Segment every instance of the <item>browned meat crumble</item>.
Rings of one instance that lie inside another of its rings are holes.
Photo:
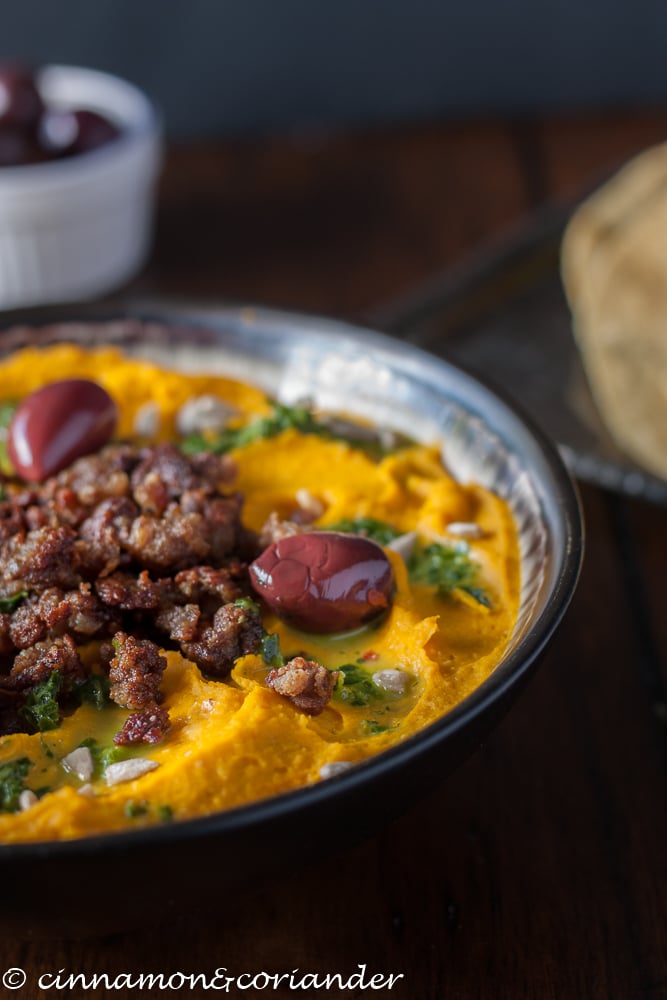
[[[66,692],[71,690],[75,682],[85,679],[86,674],[72,637],[67,634],[52,640],[40,642],[19,652],[16,656],[9,676],[2,679],[8,689],[24,691],[47,680],[54,671],[58,671],[62,676],[64,681],[63,688]]]
[[[199,624],[193,640],[181,642],[181,647],[185,656],[193,660],[214,676],[223,677],[229,673],[236,659],[257,649],[263,635],[263,627],[256,610],[250,609],[233,604],[226,604],[219,607],[210,623]]]
[[[144,709],[161,701],[160,682],[166,666],[166,659],[161,655],[156,643],[119,632],[115,635],[112,643],[115,653],[109,665],[110,696],[119,706],[133,710]]]
[[[154,744],[160,742],[166,734],[169,728],[169,718],[167,710],[161,706],[154,705],[141,712],[136,712],[129,715],[121,730],[114,737],[114,744],[121,746],[126,746],[138,743]]]
[[[330,671],[317,661],[307,660],[301,656],[295,656],[282,667],[272,670],[267,677],[267,683],[275,692],[289,700],[293,705],[305,713],[314,716],[322,712],[331,698],[338,676],[338,671]]]
[[[263,632],[258,610],[251,602],[234,603],[250,593],[246,564],[257,555],[257,538],[241,524],[242,498],[235,492],[223,492],[235,474],[230,458],[204,454],[189,458],[168,443],[144,449],[120,443],[80,460],[36,488],[9,484],[0,506],[0,725],[0,734],[20,730],[21,704],[29,690],[59,670],[63,679],[58,697],[63,706],[90,673],[76,648],[92,640],[100,641],[99,663],[108,674],[111,700],[132,712],[115,741],[121,745],[160,740],[170,727],[167,712],[161,706],[160,683],[166,662],[159,647],[177,648],[211,677],[226,677],[238,656],[257,651]]]

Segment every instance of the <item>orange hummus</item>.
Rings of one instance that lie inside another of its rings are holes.
[[[395,597],[389,613],[377,623],[346,635],[322,636],[296,631],[267,612],[262,615],[266,632],[278,634],[283,652],[303,651],[332,671],[351,664],[365,681],[346,698],[338,687],[324,711],[309,717],[266,685],[267,664],[259,654],[240,657],[227,680],[208,679],[178,652],[168,651],[163,687],[172,727],[160,745],[132,747],[131,756],[146,758],[159,766],[137,778],[110,787],[101,772],[85,783],[62,767],[62,758],[92,738],[98,747],[108,745],[128,712],[112,703],[101,710],[88,703],[79,706],[48,732],[0,736],[0,766],[26,757],[31,763],[24,785],[39,796],[27,809],[0,813],[1,843],[71,838],[194,817],[235,807],[327,779],[334,763],[352,766],[407,739],[454,707],[487,677],[501,658],[517,618],[519,598],[519,557],[515,526],[507,504],[478,485],[458,485],[443,466],[438,445],[405,444],[378,457],[349,442],[290,429],[231,450],[238,471],[231,487],[244,495],[243,522],[258,533],[271,513],[283,518],[306,492],[319,511],[309,530],[367,519],[389,525],[398,537],[415,532],[418,546],[446,545],[465,553],[475,571],[475,586],[444,589],[410,572],[410,560],[388,547],[396,581]],[[181,374],[106,348],[86,351],[67,343],[40,350],[27,349],[0,361],[0,401],[20,399],[49,382],[72,377],[92,378],[106,389],[120,408],[119,438],[135,437],[138,417],[151,404],[153,440],[177,440],[177,413],[191,399],[210,394],[227,403],[237,424],[270,412],[270,400],[255,387],[217,376]],[[374,673],[397,670],[408,680],[398,692],[373,684]],[[81,655],[95,657],[94,644]]]

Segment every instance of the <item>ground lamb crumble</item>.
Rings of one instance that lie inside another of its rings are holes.
[[[116,443],[80,460],[39,486],[24,487],[8,482],[0,508],[0,709],[0,735],[29,730],[21,710],[32,688],[59,672],[58,701],[65,709],[94,669],[84,663],[76,647],[94,640],[100,642],[99,668],[107,675],[111,700],[132,712],[114,739],[118,745],[159,742],[169,729],[169,715],[162,705],[161,680],[166,663],[160,648],[177,648],[208,675],[224,679],[238,657],[258,650],[263,633],[259,612],[252,602],[235,603],[250,594],[247,565],[258,553],[258,540],[241,522],[242,497],[228,489],[235,472],[229,457],[204,454],[187,457],[170,443],[142,448]]]

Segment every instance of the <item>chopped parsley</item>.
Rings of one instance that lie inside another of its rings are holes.
[[[467,542],[461,541],[451,545],[432,543],[415,550],[408,560],[409,575],[412,582],[434,586],[441,596],[456,590],[463,590],[484,606],[490,606],[489,598],[483,590],[477,586],[479,570],[470,557],[470,547]]]
[[[40,743],[44,754],[48,759],[57,760],[56,755],[50,747],[44,737],[40,735]]]
[[[25,790],[25,779],[30,769],[33,765],[29,759],[24,757],[0,765],[0,811],[9,812],[16,812],[18,808],[18,802],[21,792]]]
[[[137,800],[129,799],[124,806],[124,812],[125,816],[131,819],[136,819],[148,816],[152,810],[160,823],[165,823],[172,821],[173,817],[173,810],[169,805],[161,804],[154,807],[146,800]]]
[[[11,401],[0,402],[0,472],[11,474],[13,470],[8,455],[7,447],[8,431],[12,418],[19,403]]]
[[[286,661],[281,651],[280,644],[280,636],[276,633],[265,633],[260,644],[260,650],[262,658],[267,665],[275,669],[284,666]]]
[[[24,590],[9,598],[0,598],[0,612],[9,614],[13,612],[21,601],[28,596],[28,591]]]
[[[75,693],[80,702],[93,704],[99,710],[104,709],[110,702],[109,698],[110,682],[106,676],[95,674],[91,674],[88,678],[76,686]]]
[[[367,719],[362,721],[362,728],[366,734],[371,736],[378,735],[389,731],[392,727],[387,725],[383,725],[372,719]]]
[[[254,614],[259,614],[260,611],[259,607],[255,601],[248,597],[243,597],[234,601],[234,606],[250,612]]]
[[[110,764],[129,759],[132,755],[129,749],[124,747],[115,745],[103,747],[98,744],[96,739],[90,737],[83,740],[79,746],[86,747],[90,750],[95,766],[94,777],[98,777],[103,774],[106,769]]]
[[[114,763],[128,759],[131,755],[126,749],[120,746],[110,746],[102,748],[91,748],[91,753],[100,773],[104,772],[108,766]]]
[[[491,603],[488,594],[478,584],[479,568],[470,557],[470,545],[463,540],[452,544],[432,543],[425,545],[418,545],[407,560],[410,582],[434,586],[441,596],[457,590],[463,591],[483,606],[490,607]],[[384,546],[388,545],[402,534],[390,524],[371,517],[359,517],[340,520],[326,526],[326,530],[362,535]]]
[[[272,438],[286,430],[293,428],[303,433],[326,434],[326,429],[316,421],[310,409],[306,407],[293,407],[273,401],[271,414],[253,419],[246,424],[236,428],[227,428],[212,438],[200,433],[189,435],[181,441],[181,448],[187,454],[196,454],[202,451],[210,451],[217,454],[222,454],[236,448],[241,448],[257,440]]]
[[[333,524],[326,525],[326,530],[362,535],[384,546],[388,545],[394,540],[400,536],[401,532],[385,522],[369,517],[359,517],[357,518],[343,519]]]
[[[476,587],[463,587],[462,589],[481,605],[487,608],[491,608],[491,600],[486,592],[482,588]]]
[[[46,680],[34,686],[27,695],[20,713],[25,722],[36,731],[43,732],[57,728],[60,723],[60,711],[57,699],[62,687],[63,679],[60,671],[54,670]]]
[[[19,403],[15,401],[5,401],[0,403],[0,429],[7,430],[10,424],[14,413]]]
[[[255,441],[274,437],[288,429],[294,429],[303,434],[314,434],[332,441],[342,441],[355,448],[366,452],[370,458],[379,459],[396,448],[384,446],[380,437],[370,430],[366,433],[356,433],[357,426],[353,422],[326,416],[318,420],[308,406],[294,406],[272,401],[272,411],[268,416],[257,417],[238,427],[226,428],[218,434],[193,433],[183,438],[180,445],[185,454],[191,455],[206,451],[223,454],[233,449],[241,448]],[[395,447],[403,446],[409,439],[401,439]],[[360,431],[364,431],[363,425],[358,425]]]
[[[131,799],[125,803],[124,812],[127,818],[139,818],[145,816],[149,811],[147,801],[141,801],[137,802]]]
[[[366,706],[373,701],[379,701],[382,697],[382,693],[373,682],[369,673],[355,664],[346,664],[338,668],[339,678],[335,690],[335,694],[338,699],[352,706]]]

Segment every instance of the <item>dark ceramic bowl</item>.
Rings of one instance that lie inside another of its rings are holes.
[[[90,885],[132,886],[133,898],[149,898],[152,915],[193,905],[193,892],[199,909],[237,884],[271,875],[275,860],[298,855],[302,864],[308,845],[346,843],[366,837],[443,779],[486,736],[526,680],[557,627],[573,594],[582,558],[582,526],[576,492],[556,449],[513,407],[463,371],[400,342],[343,323],[254,309],[160,307],[107,312],[94,307],[5,315],[0,351],[66,339],[87,343],[111,342],[137,354],[158,356],[172,366],[222,371],[250,379],[286,403],[307,396],[325,409],[346,411],[425,440],[442,439],[445,462],[457,478],[476,480],[508,500],[519,528],[522,574],[520,617],[506,652],[491,676],[452,711],[407,741],[331,780],[245,807],[170,825],[73,841],[0,846],[0,870],[6,914],[10,914],[12,933],[54,933],[54,913],[35,903],[47,883],[51,899],[68,901],[58,920],[58,934],[100,931],[126,926],[124,894],[105,891],[105,907],[91,906]]]

